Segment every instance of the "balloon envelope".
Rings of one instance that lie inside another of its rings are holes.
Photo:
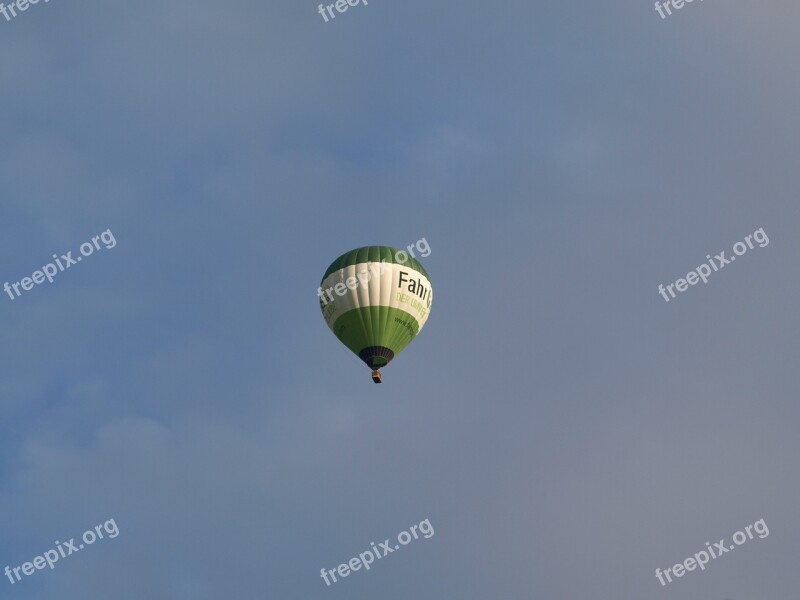
[[[376,370],[386,365],[414,339],[426,322],[432,305],[432,289],[428,274],[419,262],[404,251],[385,246],[366,246],[343,254],[330,265],[323,276],[319,293],[321,309],[326,322],[337,338],[372,369]]]

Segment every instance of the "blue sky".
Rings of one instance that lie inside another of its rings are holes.
[[[53,2],[0,21],[0,265],[3,281],[15,282],[109,228],[118,242],[15,300],[0,300],[4,337],[0,354],[0,568],[17,566],[113,516],[121,533],[13,585],[3,578],[3,598],[62,599],[457,598],[775,600],[793,597],[799,546],[797,330],[800,123],[796,2],[696,1],[662,21],[650,2],[492,3],[369,0],[326,24],[311,2]],[[405,247],[425,236],[433,252],[423,260],[436,292],[431,316],[417,340],[386,369],[382,386],[372,384],[368,370],[332,336],[319,313],[316,286],[329,263],[344,251],[371,243]],[[762,517],[771,533],[662,588],[653,575]],[[428,517],[436,533],[327,588],[318,575]],[[771,240],[667,304],[656,291],[761,227]]]

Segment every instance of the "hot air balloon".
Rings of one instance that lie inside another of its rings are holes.
[[[419,262],[405,251],[385,246],[366,246],[343,254],[332,263],[325,272],[318,293],[323,317],[335,336],[372,370],[372,378],[375,383],[382,383],[381,370],[414,339],[427,321],[432,306],[432,291],[428,273]]]

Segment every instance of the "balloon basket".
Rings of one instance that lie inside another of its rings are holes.
[[[372,373],[372,379],[374,383],[379,384],[377,383],[382,383],[382,375],[379,370],[373,370]]]

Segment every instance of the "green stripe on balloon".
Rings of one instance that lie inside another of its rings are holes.
[[[358,356],[366,348],[377,346],[388,348],[396,356],[412,341],[419,331],[419,323],[415,317],[403,310],[386,306],[369,306],[350,310],[337,318],[332,329],[337,338]]]
[[[353,250],[342,255],[331,264],[323,276],[322,282],[332,273],[345,267],[368,262],[374,262],[379,263],[384,261],[388,264],[396,264],[403,265],[418,271],[430,280],[427,272],[418,260],[410,256],[406,250],[399,250],[391,247],[383,246],[368,246]],[[405,256],[406,260],[402,260]]]

